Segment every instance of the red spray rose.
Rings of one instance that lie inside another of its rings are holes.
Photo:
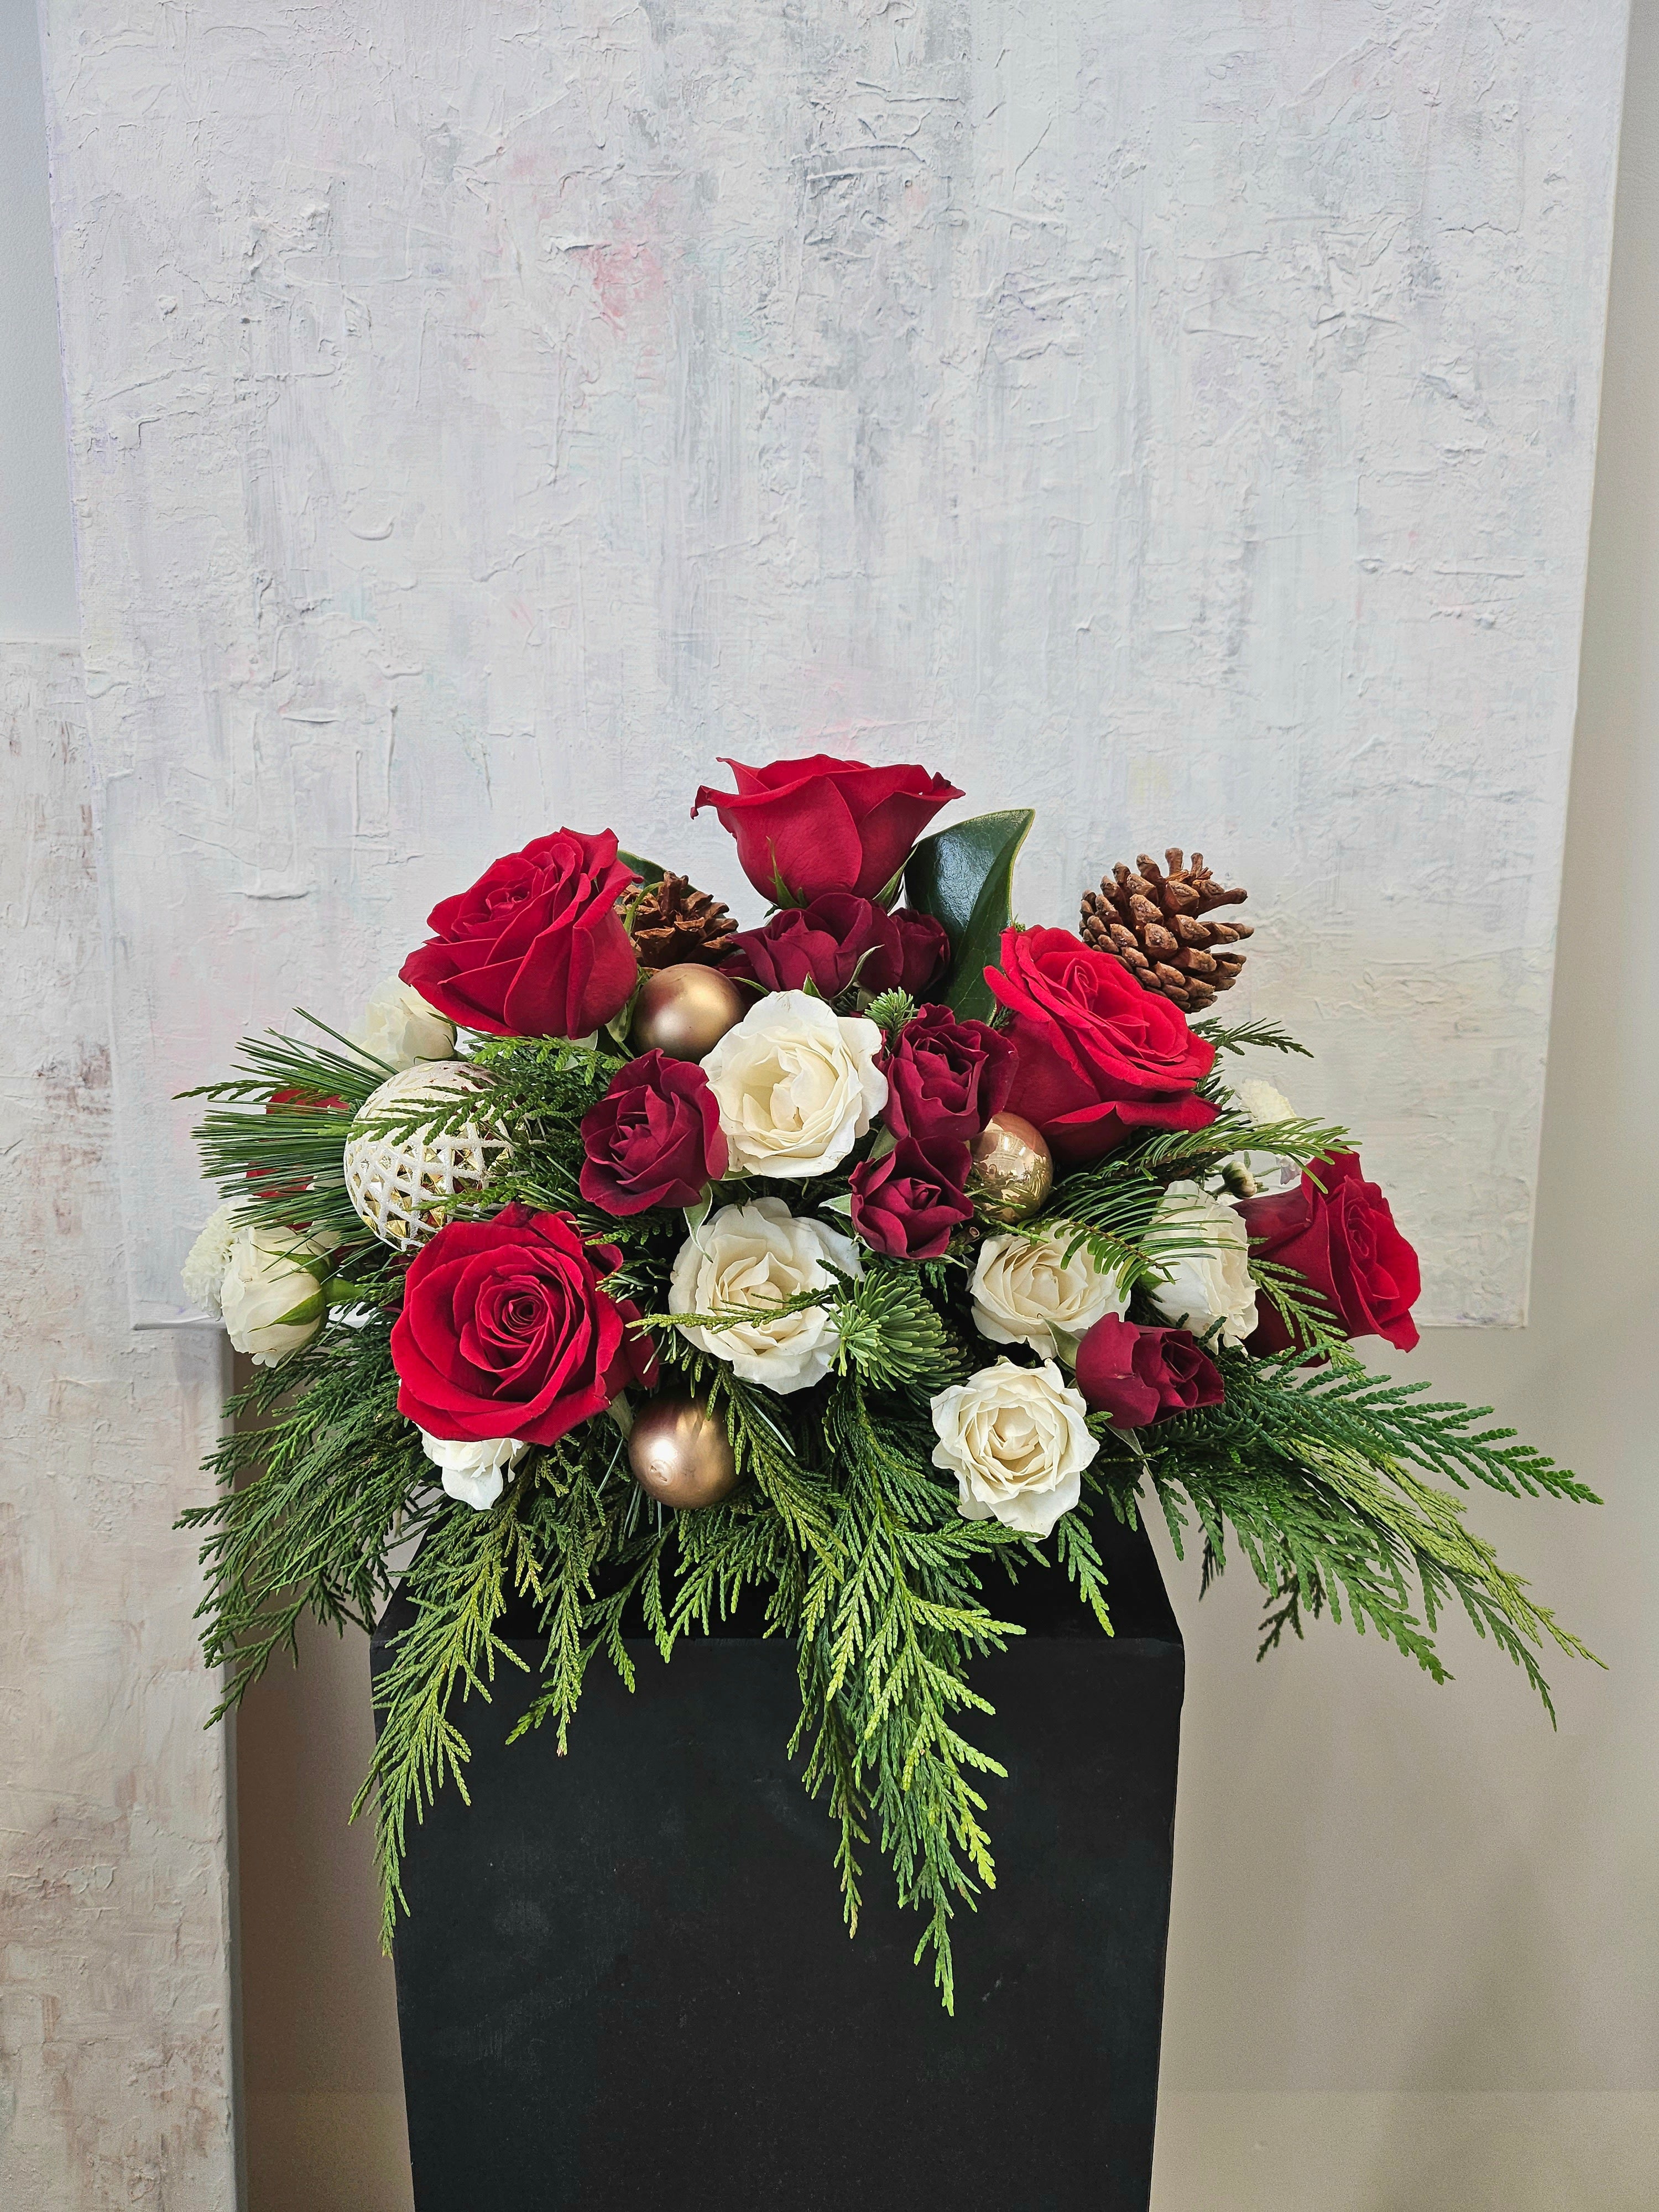
[[[617,908],[619,897],[639,878],[618,858],[617,838],[609,830],[594,836],[561,830],[495,861],[469,890],[439,903],[428,918],[434,936],[409,956],[399,973],[429,1004],[459,1024],[499,1036],[581,1036],[611,1019],[629,1000],[638,975],[635,955]]]
[[[629,1382],[652,1381],[656,1362],[643,1334],[629,1331],[638,1310],[605,1292],[601,1283],[621,1262],[616,1247],[586,1243],[570,1217],[514,1204],[487,1221],[455,1221],[444,1225],[416,1252],[405,1277],[403,1310],[391,1333],[391,1352],[400,1381],[398,1411],[431,1435],[468,1442],[508,1437],[547,1445],[607,1405]]]
[[[1037,1127],[1060,1162],[1073,1164],[1097,1158],[1139,1128],[1198,1129],[1215,1120],[1218,1109],[1194,1095],[1194,1086],[1214,1064],[1215,1047],[1191,1033],[1182,1013],[1165,997],[1141,989],[1118,962],[1061,929],[1006,930],[1001,941],[1001,969],[986,969],[987,984],[1012,1018],[1006,1029],[1018,1055],[1018,1071],[1007,1104]]]
[[[850,1174],[852,1224],[873,1250],[889,1256],[915,1261],[940,1257],[946,1252],[952,1231],[972,1218],[973,1204],[964,1193],[970,1162],[967,1144],[947,1139],[926,1146],[906,1138],[879,1160],[861,1162]]]
[[[879,768],[820,755],[755,769],[726,758],[738,788],[731,793],[700,787],[691,813],[713,805],[722,824],[737,841],[739,863],[756,890],[781,904],[804,905],[829,891],[850,891],[872,898],[896,875],[927,825],[943,805],[963,794],[943,779],[915,765]]]
[[[737,933],[732,951],[721,964],[730,973],[757,982],[769,991],[802,990],[809,981],[822,998],[833,1000],[855,981],[872,994],[896,987],[902,972],[903,949],[893,917],[873,900],[839,892],[823,895],[803,908],[786,908],[771,916],[762,929]]]
[[[612,1079],[605,1096],[581,1118],[580,1130],[586,1158],[579,1180],[583,1197],[592,1205],[618,1217],[635,1214],[653,1206],[684,1207],[693,1205],[708,1182],[725,1176],[729,1151],[720,1125],[719,1107],[702,1069],[695,1063],[674,1060],[654,1049],[625,1066]]]
[[[809,981],[820,996],[833,1000],[854,983],[872,996],[900,987],[918,996],[950,963],[951,941],[943,926],[932,916],[906,909],[889,914],[878,902],[850,893],[824,893],[803,908],[785,908],[771,916],[761,929],[737,933],[732,953],[720,963],[728,972],[759,983],[769,991],[802,989]]]
[[[948,932],[938,918],[919,909],[902,908],[892,913],[891,921],[899,933],[902,954],[899,986],[915,1000],[924,1000],[928,991],[944,978],[951,965],[954,949]]]
[[[267,1115],[287,1109],[308,1112],[335,1110],[348,1112],[347,1102],[342,1097],[301,1087],[283,1089],[272,1094],[264,1109]],[[273,1200],[297,1197],[308,1193],[313,1184],[309,1176],[285,1184],[272,1184],[269,1190],[258,1190],[258,1195]],[[266,1183],[276,1170],[254,1165],[246,1170],[246,1179],[256,1187]],[[301,1228],[309,1227],[309,1223],[295,1222],[292,1225]]]
[[[943,1005],[924,1007],[902,1030],[880,1064],[888,1079],[889,1095],[884,1119],[895,1135],[908,1137],[925,1146],[948,1140],[969,1142],[1006,1103],[1016,1074],[1016,1054],[1010,1040],[976,1019],[958,1019]]]
[[[1076,1360],[1076,1383],[1091,1408],[1107,1413],[1117,1428],[1139,1428],[1172,1413],[1223,1403],[1225,1393],[1219,1369],[1187,1329],[1143,1327],[1109,1314],[1093,1325],[1079,1341]]]
[[[1418,1255],[1395,1224],[1390,1208],[1378,1186],[1365,1180],[1358,1155],[1345,1153],[1314,1164],[1323,1190],[1305,1172],[1297,1190],[1246,1200],[1241,1210],[1255,1256],[1294,1269],[1323,1297],[1351,1338],[1376,1333],[1401,1351],[1415,1347],[1419,1335],[1409,1310],[1421,1292]],[[1259,1324],[1248,1347],[1258,1356],[1284,1350],[1297,1340],[1269,1300],[1258,1299]]]

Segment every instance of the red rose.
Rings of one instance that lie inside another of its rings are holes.
[[[1139,1428],[1173,1413],[1224,1402],[1224,1389],[1219,1369],[1188,1331],[1178,1328],[1143,1328],[1115,1316],[1106,1316],[1091,1327],[1079,1344],[1075,1369],[1078,1386],[1091,1407],[1108,1413],[1116,1428]]]
[[[800,990],[810,981],[821,998],[833,1000],[854,982],[873,994],[897,987],[902,969],[904,948],[893,918],[876,902],[848,893],[829,893],[800,908],[786,908],[771,916],[762,929],[736,933],[732,951],[721,964],[728,972],[756,981],[769,991]]]
[[[902,1030],[880,1063],[887,1077],[890,1093],[883,1118],[894,1134],[927,1146],[947,1140],[969,1142],[1006,1103],[1016,1073],[1016,1054],[1010,1040],[978,1020],[957,1018],[943,1005],[924,1007]]]
[[[617,908],[618,898],[639,878],[617,858],[617,840],[609,830],[592,836],[562,829],[494,862],[470,890],[439,903],[428,918],[434,936],[409,956],[399,975],[439,1011],[460,1025],[498,1036],[581,1037],[609,1020],[629,1001],[637,978],[636,957]]]
[[[1245,1200],[1241,1211],[1255,1256],[1294,1269],[1326,1302],[1350,1337],[1377,1334],[1401,1351],[1415,1347],[1419,1335],[1409,1311],[1420,1292],[1420,1271],[1415,1250],[1399,1231],[1380,1187],[1364,1180],[1358,1155],[1345,1152],[1315,1163],[1324,1191],[1305,1172],[1297,1190]],[[1258,1298],[1259,1325],[1248,1347],[1257,1355],[1279,1352],[1299,1341],[1270,1300]]]
[[[916,908],[897,908],[890,918],[899,935],[902,951],[899,986],[914,999],[922,1000],[927,991],[945,976],[951,963],[953,949],[950,935],[938,918]]]
[[[964,1194],[970,1161],[967,1144],[948,1140],[925,1147],[906,1138],[879,1160],[861,1162],[850,1174],[852,1224],[873,1250],[888,1256],[915,1261],[944,1255],[954,1231],[973,1217],[973,1203]]]
[[[656,1365],[647,1339],[627,1329],[637,1310],[600,1287],[621,1260],[616,1247],[586,1243],[570,1217],[513,1204],[487,1221],[454,1221],[440,1229],[417,1252],[405,1276],[403,1310],[391,1333],[391,1353],[399,1377],[398,1410],[434,1437],[473,1441],[508,1437],[547,1445],[607,1405],[630,1382],[649,1382]]]
[[[1142,989],[1119,963],[1061,929],[1006,930],[1001,941],[1001,969],[985,970],[992,993],[1013,1017],[1006,1029],[1018,1055],[1018,1070],[1007,1104],[1037,1127],[1059,1159],[1067,1164],[1092,1160],[1141,1128],[1192,1130],[1213,1121],[1218,1109],[1194,1095],[1194,1088],[1214,1064],[1215,1047],[1191,1033],[1181,1012],[1162,995]]]
[[[628,1064],[613,1078],[605,1097],[583,1115],[580,1127],[586,1158],[579,1179],[582,1195],[589,1203],[615,1216],[629,1216],[654,1206],[683,1207],[693,1205],[708,1182],[725,1176],[729,1154],[714,1096],[701,1067],[653,1050]]]
[[[944,805],[963,795],[956,787],[916,766],[879,768],[821,755],[755,769],[727,758],[738,788],[732,793],[700,787],[691,813],[713,805],[723,826],[737,840],[740,866],[757,890],[781,905],[801,906],[829,891],[850,891],[872,898],[897,874],[927,823]]]

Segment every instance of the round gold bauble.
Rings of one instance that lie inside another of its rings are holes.
[[[994,1115],[972,1146],[969,1189],[985,1212],[1005,1220],[1020,1220],[1036,1212],[1049,1196],[1054,1182],[1053,1158],[1045,1139],[1032,1124],[1018,1115],[1006,1111]]]
[[[723,1036],[741,1020],[753,1001],[732,979],[706,965],[687,963],[667,966],[647,978],[636,1001],[630,1034],[635,1046],[641,1053],[658,1048],[672,1060],[701,1060]]]
[[[397,1136],[364,1131],[347,1137],[342,1162],[349,1195],[358,1215],[378,1238],[404,1251],[422,1243],[442,1219],[439,1201],[480,1190],[512,1147],[499,1130],[482,1117],[435,1135],[428,1124]],[[451,1060],[417,1063],[380,1085],[357,1111],[355,1121],[371,1123],[403,1115],[417,1103],[430,1103],[437,1111],[452,1110],[459,1097],[487,1086],[487,1078],[469,1062]]]
[[[714,1504],[728,1495],[738,1481],[735,1456],[723,1423],[700,1401],[686,1394],[668,1393],[647,1401],[635,1411],[628,1442],[629,1460],[636,1480],[649,1496],[676,1510],[690,1510]]]

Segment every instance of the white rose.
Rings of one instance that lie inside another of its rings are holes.
[[[507,1477],[529,1446],[525,1442],[511,1437],[476,1441],[443,1439],[422,1431],[422,1446],[426,1455],[441,1471],[441,1486],[447,1495],[480,1511],[489,1509],[502,1494]]]
[[[673,1267],[668,1303],[672,1313],[699,1314],[776,1305],[804,1291],[836,1288],[825,1261],[851,1277],[862,1273],[857,1247],[852,1240],[817,1220],[793,1217],[779,1199],[764,1198],[718,1210],[683,1246]],[[732,1365],[737,1376],[785,1395],[809,1387],[828,1373],[836,1355],[840,1336],[830,1306],[806,1306],[771,1321],[744,1321],[721,1328],[680,1325],[689,1341]]]
[[[1243,1111],[1259,1127],[1292,1121],[1297,1118],[1295,1109],[1289,1100],[1275,1086],[1260,1079],[1248,1079],[1235,1086],[1235,1095]]]
[[[1187,1328],[1200,1337],[1219,1319],[1221,1343],[1237,1347],[1256,1328],[1257,1317],[1255,1285],[1248,1268],[1249,1236],[1235,1206],[1227,1200],[1211,1197],[1192,1182],[1178,1181],[1169,1185],[1154,1215],[1148,1238],[1150,1258],[1169,1270],[1168,1279],[1150,1285],[1152,1301],[1169,1322]],[[1165,1234],[1180,1242],[1167,1258],[1158,1249],[1158,1238]]]
[[[196,1238],[181,1269],[182,1285],[191,1303],[216,1319],[222,1316],[222,1292],[240,1220],[234,1205],[228,1202],[216,1208]]]
[[[974,1320],[980,1333],[993,1342],[1026,1344],[1051,1360],[1062,1350],[1060,1336],[1076,1340],[1106,1314],[1123,1315],[1128,1299],[1115,1276],[1099,1268],[1086,1246],[1080,1246],[1068,1262],[1065,1255],[1077,1231],[1063,1222],[1032,1236],[1012,1232],[989,1237],[982,1243],[971,1283]]]
[[[422,1060],[445,1060],[453,1057],[457,1033],[454,1024],[431,1007],[413,988],[394,975],[385,979],[371,994],[353,1040],[367,1052],[400,1072]]]
[[[1302,1171],[1298,1163],[1271,1152],[1244,1150],[1221,1162],[1221,1174],[1234,1190],[1248,1194],[1273,1194],[1298,1186]],[[1297,1119],[1295,1107],[1278,1088],[1261,1079],[1247,1079],[1235,1087],[1235,1097],[1243,1113],[1260,1128]]]
[[[767,994],[712,1049],[701,1064],[718,1103],[732,1174],[803,1178],[829,1172],[842,1161],[887,1100],[887,1081],[874,1063],[884,1043],[880,1028],[864,1018],[838,1018],[827,1002],[798,991]]]
[[[1086,1426],[1086,1403],[1051,1361],[1033,1370],[1003,1359],[933,1397],[930,1407],[939,1443],[933,1455],[933,1464],[957,1476],[960,1514],[969,1521],[994,1518],[1026,1534],[1043,1537],[1079,1499],[1082,1474],[1096,1455],[1097,1442]]]
[[[326,1270],[311,1266],[339,1241],[332,1231],[307,1237],[283,1225],[248,1224],[237,1231],[221,1294],[222,1316],[234,1348],[252,1356],[254,1364],[274,1367],[309,1342],[321,1327],[328,1306],[319,1278]]]

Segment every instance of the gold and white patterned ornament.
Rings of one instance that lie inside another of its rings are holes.
[[[429,1125],[398,1136],[365,1133],[348,1137],[344,1148],[343,1173],[353,1207],[377,1237],[399,1249],[411,1250],[441,1225],[440,1201],[480,1188],[511,1148],[509,1141],[489,1126],[470,1121],[458,1129],[434,1134]],[[468,1091],[485,1088],[487,1079],[466,1060],[420,1062],[380,1085],[357,1111],[357,1121],[380,1121],[428,1097],[440,1107]]]

